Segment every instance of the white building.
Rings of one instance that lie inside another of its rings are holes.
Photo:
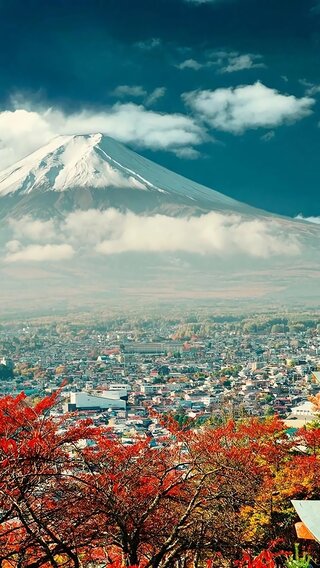
[[[160,389],[159,385],[156,385],[143,383],[142,385],[141,383],[141,392],[146,395],[151,395],[155,393]]]
[[[68,411],[83,410],[106,410],[110,408],[113,409],[121,409],[126,410],[127,394],[126,390],[118,391],[114,390],[112,391],[104,391],[98,394],[89,393],[84,391],[78,392],[70,393],[70,399],[68,405]]]
[[[314,406],[311,401],[305,401],[300,404],[294,407],[293,406],[291,410],[291,414],[292,416],[301,417],[306,417],[312,419],[316,418],[316,415],[313,410]]]
[[[294,407],[292,407],[290,416],[285,420],[286,427],[299,428],[304,427],[307,423],[317,419],[318,418],[316,414],[313,409],[313,404],[309,401],[305,401],[300,404]]]
[[[112,383],[108,385],[108,389],[113,391],[116,390],[124,390],[127,392],[131,391],[131,385],[129,385],[125,383]]]

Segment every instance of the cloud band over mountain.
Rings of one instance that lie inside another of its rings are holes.
[[[263,259],[281,255],[294,256],[301,252],[301,243],[293,236],[287,236],[281,226],[274,221],[257,219],[247,220],[238,215],[230,215],[213,212],[197,217],[185,218],[175,218],[164,215],[140,216],[130,212],[122,213],[114,209],[103,211],[92,210],[71,212],[63,221],[41,221],[26,217],[19,220],[11,220],[11,239],[7,244],[4,260],[8,263],[53,261],[70,259],[74,255],[111,255],[129,252],[145,252],[164,253],[181,252],[205,255],[241,255]]]

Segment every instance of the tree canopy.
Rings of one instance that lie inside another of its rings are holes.
[[[168,433],[155,447],[147,436],[128,446],[123,445],[107,427],[94,427],[90,420],[81,420],[75,415],[51,416],[49,411],[55,403],[58,393],[30,407],[24,395],[0,398],[0,568],[59,568],[138,566],[142,568],[183,568],[236,566],[242,557],[244,566],[250,566],[246,550],[261,560],[271,554],[270,548],[291,550],[295,541],[294,527],[295,515],[290,502],[292,498],[320,498],[319,470],[320,432],[316,424],[288,438],[283,422],[276,417],[264,419],[251,418],[236,422],[231,421],[218,427],[179,425],[171,416],[163,417]]]

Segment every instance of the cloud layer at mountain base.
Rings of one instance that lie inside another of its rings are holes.
[[[10,224],[11,238],[7,241],[4,261],[9,263],[22,262],[67,260],[75,256],[108,256],[128,252],[137,253],[173,253],[180,252],[220,257],[237,255],[259,259],[265,259],[276,256],[295,256],[301,254],[302,246],[294,235],[289,236],[284,228],[278,222],[261,219],[245,219],[238,215],[230,215],[213,212],[198,217],[182,218],[175,218],[163,215],[147,216],[140,216],[130,212],[122,213],[114,209],[104,211],[90,210],[70,213],[63,221],[41,221],[26,217],[19,220],[11,220]]]
[[[57,261],[63,261],[68,260],[74,256],[74,250],[72,246],[68,244],[48,244],[44,245],[38,244],[31,244],[23,247],[19,241],[12,241],[8,243],[7,249],[6,262],[12,263],[21,262],[34,262]]]

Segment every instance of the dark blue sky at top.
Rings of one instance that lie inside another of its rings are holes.
[[[189,112],[181,98],[181,93],[197,89],[213,89],[254,83],[257,79],[267,86],[300,97],[305,95],[305,87],[299,82],[304,79],[315,85],[320,85],[320,8],[315,0],[218,0],[200,5],[182,0],[0,0],[0,111],[9,108],[11,95],[17,95],[61,108],[70,113],[85,108],[103,109],[117,102],[112,92],[118,85],[140,85],[149,92],[158,87],[166,87],[166,93],[153,108],[160,112]],[[169,152],[138,150],[144,155],[186,176],[252,205],[289,215],[320,215],[320,127],[320,93],[316,93],[313,114],[293,124],[273,127],[274,137],[267,142],[260,138],[269,130],[261,128],[238,134],[210,131],[218,143],[207,142],[200,147],[201,157],[196,160],[181,159]],[[189,58],[202,62],[214,49],[258,54],[262,56],[265,67],[220,74],[210,66],[196,71],[190,69],[178,70],[176,65]],[[153,37],[160,40],[153,49],[141,49],[141,42],[149,42]]]

